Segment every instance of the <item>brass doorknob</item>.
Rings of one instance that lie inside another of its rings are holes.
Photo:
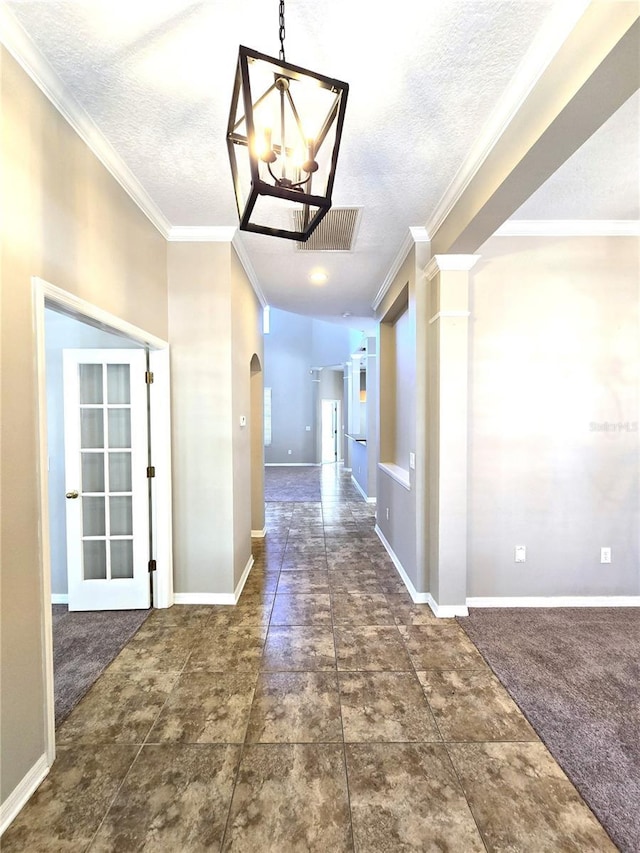
[[[79,495],[78,491],[74,490],[66,493],[66,498],[69,499],[76,499],[80,496]]]

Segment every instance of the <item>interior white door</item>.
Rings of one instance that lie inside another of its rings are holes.
[[[338,460],[337,447],[338,425],[338,413],[337,411],[338,401],[323,399],[321,402],[321,455],[322,463],[332,463]]]
[[[143,350],[87,350],[71,349],[63,352],[68,600],[70,610],[142,609],[150,607],[149,558],[149,495],[147,475],[148,456],[146,358]]]

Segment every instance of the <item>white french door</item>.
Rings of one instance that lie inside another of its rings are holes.
[[[144,350],[86,350],[70,349],[63,352],[68,600],[70,610],[142,609],[150,607],[149,558],[149,493],[147,476],[148,448],[146,358]]]

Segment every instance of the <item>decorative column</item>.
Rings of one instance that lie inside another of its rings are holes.
[[[343,385],[343,411],[342,416],[344,425],[343,448],[343,453],[344,461],[343,466],[345,471],[352,471],[351,445],[351,441],[347,436],[351,431],[351,421],[352,417],[351,412],[352,405],[351,404],[351,361],[349,360],[343,364],[343,374],[344,378]]]
[[[428,286],[428,326],[427,361],[428,383],[428,531],[429,587],[432,607],[437,616],[467,615],[467,478],[469,335],[469,272],[478,259],[479,255],[435,255],[425,269]]]
[[[349,434],[356,436],[361,434],[362,430],[360,412],[360,395],[361,369],[363,365],[362,359],[366,358],[366,352],[361,355],[352,355],[351,360],[351,380],[349,406],[350,411]],[[367,365],[365,360],[364,365]]]

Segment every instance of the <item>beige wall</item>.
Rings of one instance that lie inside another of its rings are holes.
[[[174,589],[177,594],[232,594],[251,556],[252,505],[251,396],[251,359],[256,353],[262,364],[262,310],[230,243],[170,243],[168,250],[169,311],[169,338],[171,349],[174,558]],[[240,416],[247,417],[247,427],[240,427]],[[258,489],[262,472],[257,470]]]
[[[231,249],[228,243],[170,243],[168,249],[169,315],[169,339],[171,348],[174,575],[175,593],[229,593],[233,591],[232,427],[230,414],[232,407],[230,263]]]
[[[39,502],[36,389],[36,373],[31,280],[34,274],[160,337],[167,338],[166,256],[165,241],[5,50],[0,48],[2,119],[2,480],[2,564],[1,643],[2,665],[1,715],[2,765],[0,794],[3,801],[44,752],[44,717],[41,576],[41,556],[39,548]]]
[[[481,260],[472,272],[472,320],[470,362],[469,596],[567,595],[638,595],[640,591],[640,497],[640,327],[639,323],[640,241],[636,238],[493,238],[480,249]],[[526,564],[514,564],[514,545],[527,545]],[[600,564],[600,547],[612,547],[612,565]]]

